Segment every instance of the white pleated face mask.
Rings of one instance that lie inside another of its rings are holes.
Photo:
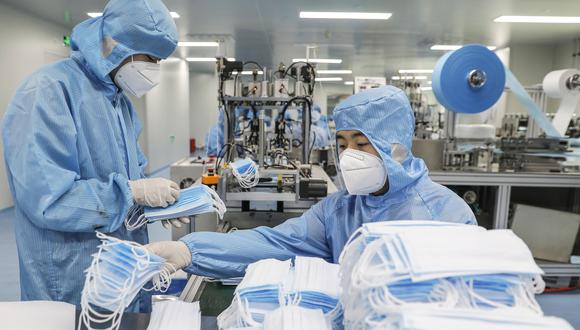
[[[348,192],[352,195],[368,195],[378,191],[385,186],[387,175],[382,159],[369,153],[349,148],[340,154],[340,169]]]
[[[160,64],[146,61],[133,61],[132,61],[122,66],[116,74],[114,78],[115,83],[124,91],[139,98],[151,90],[159,84],[161,78],[160,73]]]

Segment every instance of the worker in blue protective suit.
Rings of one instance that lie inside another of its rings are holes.
[[[148,245],[148,249],[168,259],[173,266],[194,274],[218,278],[242,276],[248,264],[267,258],[285,260],[299,255],[317,257],[336,263],[345,244],[353,232],[363,224],[368,222],[398,220],[428,220],[475,224],[475,217],[466,203],[450,190],[430,180],[425,163],[412,155],[411,150],[415,121],[409,102],[403,91],[391,86],[387,86],[362,92],[350,97],[338,105],[334,112],[341,172],[347,190],[331,195],[314,206],[300,217],[288,220],[275,228],[263,227],[226,233],[198,232],[187,235],[178,242],[161,242]]]
[[[176,49],[178,36],[175,24],[168,10],[160,0],[109,0],[102,17],[89,19],[76,26],[72,33],[70,58],[45,66],[26,79],[19,88],[9,105],[2,124],[2,132],[8,179],[15,204],[15,232],[19,255],[21,300],[51,300],[68,302],[79,306],[85,273],[100,242],[94,232],[98,230],[124,240],[148,243],[147,229],[128,232],[122,224],[131,207],[139,205],[163,207],[175,202],[179,194],[179,187],[171,181],[159,178],[144,179],[144,171],[147,161],[137,142],[141,125],[129,99],[123,92],[139,97],[157,85],[160,77],[159,60],[167,58]],[[129,311],[146,311],[147,307],[136,300]]]
[[[330,146],[330,135],[326,116],[321,114],[321,109],[319,105],[314,105],[311,112],[311,117],[310,138],[311,148],[318,149],[324,148]],[[293,142],[300,144],[302,140],[302,109],[287,109],[285,115],[285,120],[287,124],[286,128],[292,135]]]
[[[218,118],[218,122],[210,127],[210,130],[206,136],[205,141],[205,146],[206,156],[217,157],[224,144],[224,113],[223,109],[220,109]]]
[[[225,143],[224,131],[225,113],[221,108],[218,119],[218,122],[211,127],[205,138],[205,144],[206,156],[214,157],[219,155],[219,153],[222,149]],[[235,119],[235,136],[238,137],[242,135],[243,131],[249,129],[254,119],[254,113],[250,107],[239,106],[234,109]],[[271,120],[269,116],[265,116],[264,118],[266,129],[270,126]]]

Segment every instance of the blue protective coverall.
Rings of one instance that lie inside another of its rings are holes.
[[[320,106],[315,104],[312,109],[313,114],[312,119],[310,138],[311,148],[319,149],[330,146],[330,135],[326,116],[321,114],[321,110]],[[285,115],[285,119],[287,123],[287,130],[291,131],[294,140],[302,141],[302,109],[292,109],[298,113],[293,113],[287,110]],[[314,114],[318,113],[317,120],[314,120]]]
[[[364,223],[378,221],[401,220],[431,220],[475,224],[476,220],[468,205],[452,191],[430,180],[425,163],[411,154],[411,147],[415,124],[413,113],[408,100],[403,91],[391,86],[361,92],[352,96],[338,105],[334,112],[337,131],[348,130],[359,130],[367,136],[384,161],[389,181],[389,191],[381,196],[350,195],[344,190],[326,198],[314,206],[300,217],[288,220],[275,228],[261,227],[249,230],[241,230],[226,234],[207,232],[192,233],[180,239],[190,248],[193,263],[184,270],[195,274],[218,278],[242,276],[247,265],[260,259],[271,258],[285,260],[299,255],[317,257],[336,263],[345,244],[352,233]],[[406,148],[406,157],[399,162],[391,157],[392,144],[400,144]]]
[[[224,131],[225,115],[223,109],[219,109],[219,113],[218,122],[210,127],[210,130],[205,138],[205,146],[206,156],[218,156],[225,143]],[[251,121],[254,119],[253,110],[249,107],[239,106],[235,108],[235,121],[236,137],[240,136],[245,127],[240,126],[241,122],[239,120],[241,116],[244,121]],[[271,123],[270,117],[265,116],[265,124],[267,131]]]
[[[143,229],[129,233],[122,224],[127,212],[134,203],[127,181],[142,178],[147,161],[136,142],[142,127],[129,99],[116,87],[108,74],[132,54],[144,54],[166,59],[176,48],[178,36],[175,24],[167,9],[160,0],[109,0],[102,17],[86,20],[75,27],[72,33],[71,54],[70,58],[43,67],[24,81],[10,103],[2,124],[2,132],[8,179],[15,204],[16,219],[15,228],[19,256],[21,300],[55,300],[80,305],[80,297],[84,282],[85,273],[100,242],[95,235],[95,229],[125,240],[147,243],[147,231]],[[134,303],[130,309],[137,310],[139,303]]]

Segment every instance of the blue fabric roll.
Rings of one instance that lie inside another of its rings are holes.
[[[460,113],[478,113],[486,110],[493,106],[500,98],[504,90],[506,78],[505,69],[498,56],[483,45],[471,44],[444,55],[436,65],[433,74],[433,91],[438,101],[448,110]],[[472,87],[468,81],[468,75],[474,70],[480,70],[485,72],[487,78],[485,84],[478,88]]]

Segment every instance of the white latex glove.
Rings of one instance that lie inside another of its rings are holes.
[[[192,256],[190,251],[186,244],[180,241],[164,241],[160,242],[154,242],[144,246],[149,252],[161,257],[165,259],[166,263],[165,267],[169,272],[171,274],[182,268],[189,266],[192,262]]]
[[[173,181],[162,178],[151,178],[147,179],[143,179],[128,181],[135,202],[139,205],[154,207],[166,207],[174,203],[179,197],[179,186]]]
[[[191,222],[190,221],[189,217],[183,217],[176,219],[162,220],[162,225],[165,229],[169,229],[172,225],[173,226],[177,228],[181,228],[183,224],[188,224]]]

